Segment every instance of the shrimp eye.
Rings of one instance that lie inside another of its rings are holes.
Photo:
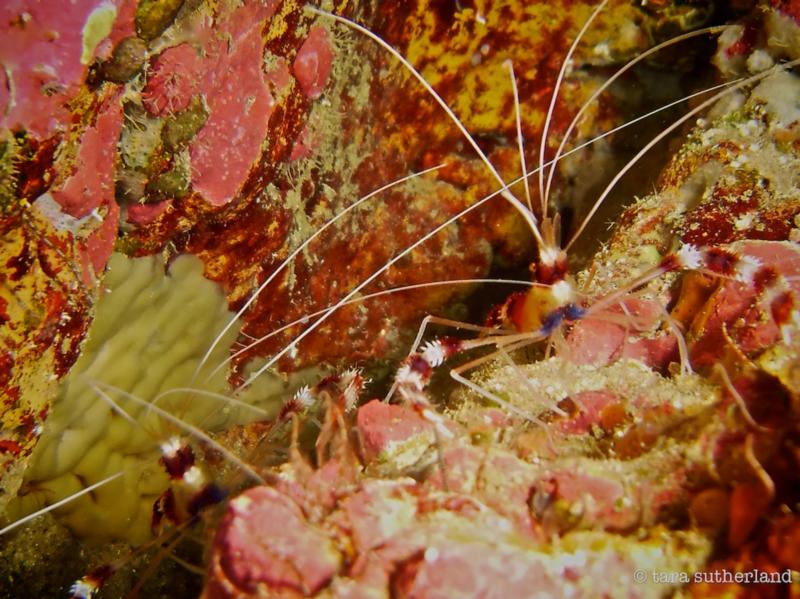
[[[582,319],[586,315],[586,310],[580,306],[571,302],[564,307],[564,318],[567,320],[573,321]]]

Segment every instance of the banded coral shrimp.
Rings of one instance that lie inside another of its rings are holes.
[[[661,279],[666,272],[676,267],[712,275],[712,280],[730,289],[730,285],[738,285],[740,290],[745,291],[748,298],[745,303],[755,300],[756,320],[764,321],[774,327],[772,341],[765,344],[776,343],[773,352],[784,356],[783,360],[792,360],[787,356],[796,356],[796,347],[798,316],[796,277],[796,246],[793,250],[790,244],[775,243],[772,247],[782,258],[768,257],[762,253],[769,244],[758,250],[754,245],[740,244],[699,247],[687,242],[677,253],[660,257],[655,262],[656,266],[650,271],[631,281],[625,278],[630,272],[621,277],[623,283],[611,276],[612,287],[606,287],[606,298],[595,302],[590,309],[602,311],[640,285],[644,285],[648,278]],[[731,465],[717,466],[715,475],[734,487],[728,506],[728,491],[710,488],[704,498],[716,495],[718,503],[712,509],[731,510],[731,520],[727,543],[735,548],[753,531],[753,519],[745,523],[740,510],[747,510],[746,502],[751,501],[753,510],[757,515],[763,514],[769,504],[776,496],[774,477],[780,476],[784,466],[776,466],[774,456],[770,458],[769,450],[753,451],[754,437],[760,429],[762,435],[765,429],[749,417],[747,404],[770,403],[771,384],[766,384],[750,396],[749,402],[744,402],[723,368],[721,388],[738,403],[739,411],[748,422],[743,431],[734,423],[729,423],[733,430],[739,428],[744,440],[743,444],[729,440],[721,444],[727,451],[736,446],[735,451],[745,456],[740,466],[749,471],[745,477],[735,476],[731,482]],[[442,423],[441,417],[430,412],[425,386],[432,371],[441,365],[444,360],[468,347],[486,344],[501,348],[507,342],[512,348],[515,341],[526,341],[523,336],[500,336],[496,333],[489,332],[487,339],[475,342],[447,339],[432,342],[410,357],[398,375],[400,391],[409,399],[417,403],[420,410],[436,422]],[[490,385],[491,389],[475,384],[462,376],[458,368],[450,372],[457,376],[459,381],[470,387],[476,396],[488,398],[491,403],[503,405],[504,397],[517,396],[522,405],[530,405],[530,401],[526,404],[523,397],[532,393],[548,395],[547,386],[559,387],[557,383],[548,381],[542,377],[550,376],[556,379],[565,376],[564,372],[559,373],[558,369],[525,369],[523,374],[518,371],[512,362],[503,374],[498,375]],[[551,482],[551,487],[537,489],[535,494],[536,510],[543,517],[561,510],[561,514],[552,517],[561,522],[557,525],[566,530],[575,525],[575,519],[582,517],[581,510],[587,509],[586,502],[575,496],[568,489],[572,486],[574,491],[574,479],[562,475]],[[702,309],[706,314],[692,325],[690,335],[695,337],[688,346],[683,344],[682,331],[678,330],[673,333],[678,344],[681,361],[685,371],[693,364],[702,370],[709,367],[709,356],[716,355],[719,361],[721,348],[717,345],[716,350],[708,346],[708,334],[715,329],[720,330],[719,319],[713,326],[703,322],[710,312],[716,314],[723,310],[713,307],[713,301],[723,301],[721,295],[710,300]],[[797,123],[797,113],[792,111],[782,115],[775,104],[775,96],[771,100],[765,95],[767,88],[783,78],[781,69],[755,77],[752,81],[764,81],[764,87],[759,87],[753,93],[753,101],[744,113],[759,112],[758,105],[767,106],[763,110],[769,114],[770,121],[778,129]],[[533,333],[528,339],[544,340],[567,320],[578,322],[585,318],[582,305],[575,308],[563,303],[554,309],[545,309],[544,322],[536,325]],[[626,447],[627,441],[616,444],[612,456],[622,456],[626,459],[646,454],[660,436],[664,438],[665,429],[659,429],[657,424],[652,431],[647,432],[647,417],[642,417],[643,424],[638,434],[627,435],[630,445]],[[726,325],[724,321],[721,329],[727,341],[737,352],[737,360],[747,362],[750,369],[763,368],[765,361],[756,362],[763,366],[755,366],[752,360],[764,346],[752,345],[751,338],[748,352],[756,352],[747,356],[738,346],[738,342],[732,342],[725,331]],[[594,389],[581,389],[579,393],[573,386],[573,391],[560,395],[556,392],[549,403],[537,407],[544,412],[556,413],[562,416],[557,410],[562,406],[558,402],[576,396],[575,403],[583,392],[597,393]],[[796,242],[796,233],[792,233],[792,221],[796,227],[797,203],[789,197],[785,199],[790,219],[780,225],[781,233],[777,234],[776,239],[785,239],[787,235]],[[717,237],[717,233],[701,228],[696,217],[692,217],[696,229],[703,232],[701,239],[710,237],[729,243],[737,237]],[[622,342],[611,351],[599,356],[602,363],[606,358],[615,361],[620,357],[613,355],[619,347],[623,348],[629,331],[625,331]],[[636,231],[646,240],[648,231],[654,224],[654,219],[645,219]],[[780,393],[793,393],[787,390],[793,387],[796,395],[796,389],[788,380],[785,370],[779,376],[785,388]],[[741,316],[741,321],[733,326],[759,328],[753,321],[748,321],[752,316]],[[703,513],[706,525],[709,521],[708,508],[700,507],[701,500],[691,506],[697,509],[697,513]],[[740,384],[747,385],[751,393],[759,386],[754,380],[744,377]],[[752,144],[751,151],[769,151],[769,141],[762,148],[760,139]],[[778,171],[769,171],[769,181],[782,181],[783,175]],[[463,460],[453,457],[454,467],[460,467],[459,476],[464,474]],[[682,411],[687,407],[679,405],[682,399],[673,405],[667,402],[666,408]],[[795,424],[787,427],[796,434],[796,409],[789,409]],[[737,161],[733,168],[740,168],[742,164],[755,159],[750,153],[747,160]],[[669,209],[681,214],[687,208],[679,204],[677,209],[674,205]],[[700,350],[698,339],[706,338],[705,354]],[[787,95],[792,95],[796,89],[796,81],[786,89]],[[587,405],[581,403],[576,409],[577,413],[587,411]],[[731,140],[736,139],[732,147],[737,148],[740,137],[729,134]],[[607,379],[598,389],[608,390],[611,385]],[[627,300],[621,306],[621,313],[628,315]],[[591,338],[583,337],[584,349],[591,344]],[[568,348],[562,343],[557,353],[563,355]],[[792,501],[790,492],[788,503],[783,506],[791,512]],[[709,137],[720,135],[719,129],[712,128]],[[607,335],[609,331],[595,328],[595,334]],[[795,59],[783,66],[788,69],[797,64]],[[628,239],[627,250],[631,249],[630,243],[636,243],[636,237]],[[552,507],[559,501],[564,501],[567,507]],[[613,272],[614,266],[605,261],[604,266]],[[749,226],[743,222],[737,230],[746,230]],[[686,278],[687,288],[692,289],[691,278]],[[687,295],[682,296],[682,301],[690,297],[693,291],[689,291]],[[603,436],[603,426],[597,429],[597,434]],[[532,377],[536,382],[535,388],[527,377]],[[508,359],[504,352],[500,351],[497,355]],[[629,330],[637,326],[628,321]],[[479,362],[467,363],[466,369]],[[530,414],[522,414],[523,418],[531,419]],[[539,447],[538,452],[546,453],[545,448]],[[783,162],[791,162],[791,157],[787,156]],[[694,306],[698,307],[697,301],[701,303],[705,300],[695,300]],[[716,363],[715,369],[720,372],[720,364]],[[684,313],[682,325],[686,323],[686,313]],[[730,314],[716,318],[732,318]],[[780,428],[769,431],[775,435]],[[582,345],[579,340],[573,347]],[[691,230],[685,230],[685,234],[691,234]],[[789,482],[797,479],[789,476]],[[559,490],[559,483],[565,487]],[[751,235],[759,235],[754,230]],[[735,310],[742,309],[740,304]],[[617,326],[611,322],[610,327]],[[796,183],[796,179],[788,175]],[[792,446],[791,440],[787,446]],[[782,476],[787,476],[784,470]],[[698,517],[694,512],[692,517]],[[596,345],[602,344],[597,340]],[[578,511],[570,512],[574,508]],[[596,297],[603,298],[602,294]]]
[[[628,302],[633,300],[628,298],[630,292],[650,281],[664,280],[669,271],[678,269],[709,273],[716,281],[725,280],[751,289],[764,319],[775,326],[779,344],[790,344],[796,337],[797,318],[796,291],[793,287],[796,280],[796,275],[793,270],[793,259],[780,259],[776,262],[772,262],[761,255],[754,254],[752,249],[738,245],[718,246],[698,246],[688,243],[674,251],[668,251],[654,261],[655,265],[652,269],[641,274],[626,272],[623,278],[612,281],[613,287],[604,294],[597,295],[594,304],[590,304],[590,310],[600,312],[622,299],[621,315],[626,316],[629,309]],[[558,530],[567,530],[579,524],[581,520],[604,519],[610,514],[602,515],[603,509],[597,510],[597,506],[575,495],[574,473],[560,471],[556,476],[551,472],[547,474],[550,478],[544,481],[541,487],[525,490],[534,492],[532,500],[534,512]],[[425,388],[430,373],[447,358],[469,347],[470,342],[445,339],[427,345],[423,350],[411,356],[401,369],[398,376],[400,392],[408,399],[415,402],[419,412],[440,427],[442,437],[448,434],[444,418],[432,410]],[[573,307],[566,303],[560,303],[545,309],[543,315],[544,323],[537,326],[531,335],[515,337],[511,334],[500,337],[496,331],[488,331],[488,337],[475,342],[475,346],[484,344],[502,347],[507,342],[511,347],[516,341],[545,340],[568,320],[573,320],[574,324],[589,320],[586,314],[582,314],[583,306]],[[686,388],[681,389],[679,385],[684,383],[677,383],[668,393],[679,393],[680,400],[662,396],[663,392],[670,388],[669,384],[657,394],[660,402],[650,406],[653,411],[678,411],[684,420],[690,421],[699,414],[714,413],[714,407],[720,400],[711,387],[701,385],[698,390],[701,400],[693,402],[693,406],[679,405],[691,396]],[[627,459],[636,459],[643,454],[647,454],[656,437],[667,430],[655,427],[654,431],[646,431],[647,427],[658,422],[658,418],[653,418],[649,422],[643,417],[644,423],[638,431],[635,426],[631,435],[620,435],[623,440],[614,444],[613,455]],[[744,452],[747,475],[743,478],[756,477],[755,493],[765,490],[770,501],[775,495],[775,485],[762,460],[764,456],[753,450],[753,438],[749,433],[740,449]],[[703,463],[699,470],[706,476],[716,476],[727,482],[739,485],[734,491],[733,510],[741,509],[741,503],[736,503],[735,498],[748,497],[743,493],[753,493],[752,486],[747,490],[749,483],[745,483],[737,474],[731,482],[731,465],[725,465],[726,473],[713,463]],[[599,489],[595,489],[589,499],[597,501],[611,508],[612,513],[618,510],[620,517],[627,511],[623,509],[627,503],[638,503],[639,499],[632,493],[627,496],[623,490],[622,495],[601,500],[602,494]],[[696,346],[690,347],[683,344],[683,332],[674,325],[668,334],[678,346],[678,354],[684,371],[688,371],[695,359],[689,357],[689,350],[695,351]],[[644,522],[658,521],[658,514],[644,508],[640,515],[633,513],[633,520],[627,519],[623,525],[613,517],[614,523],[609,525],[626,529]],[[513,375],[505,375],[506,380],[504,393],[511,394],[509,386],[521,387],[524,395],[526,374],[522,374],[511,364],[512,372],[516,372],[518,378],[523,378],[521,385]],[[770,76],[779,75],[783,69],[789,69],[795,65],[797,61],[791,61],[778,69],[757,75],[741,84],[745,85],[763,80]],[[429,563],[431,568],[442,568],[447,566],[433,565],[439,557],[439,552],[443,550],[440,545],[433,550],[429,546],[430,554],[426,549],[424,561]],[[479,395],[487,396],[494,403],[505,405],[497,393],[491,393],[484,387],[472,384],[472,389]],[[746,536],[748,528],[737,515],[736,521],[731,523],[731,530],[734,537]],[[459,476],[463,476],[469,481],[469,467],[464,465],[463,455],[460,463],[458,456],[452,456]],[[673,479],[672,484],[677,484],[677,488],[669,486],[669,493],[679,497],[682,485],[690,481]],[[609,460],[609,470],[604,475],[613,480],[612,472],[616,469],[624,470],[623,466],[613,460]],[[556,396],[545,408],[553,413],[564,398]],[[720,442],[720,447],[731,449],[730,440],[721,442],[718,433],[710,436]],[[629,330],[639,326],[628,318],[623,318],[622,322]],[[605,426],[612,431],[615,426],[610,409]],[[418,562],[414,562],[414,573],[408,575],[413,578],[419,575],[419,569],[426,567]],[[720,491],[710,487],[709,494],[715,493],[726,501],[726,491]],[[653,470],[659,474],[667,477],[668,469],[676,466],[671,466],[665,471],[663,465]],[[791,255],[791,249],[779,244],[772,247],[776,251],[787,251]],[[657,323],[664,322],[663,309],[655,313]],[[693,518],[704,510],[695,502],[692,507],[698,506],[697,511],[693,511]],[[643,377],[642,370],[633,369],[633,376]],[[457,368],[454,372],[469,386],[471,382],[461,376]],[[763,98],[764,89],[760,89],[753,96]],[[342,572],[342,577],[338,581],[348,580],[349,573]],[[607,378],[603,383],[607,392],[611,385]],[[703,556],[692,568],[696,568],[707,558]],[[593,389],[581,389],[580,392],[599,393]],[[575,403],[579,401],[576,392],[571,392],[566,398],[576,395]],[[640,226],[646,230],[647,225],[652,227],[652,223],[646,222]],[[232,517],[238,517],[235,507],[231,511]],[[745,420],[749,419],[746,407],[742,412],[745,416]],[[530,415],[522,413],[523,418],[530,420]],[[655,386],[648,393],[656,395]],[[617,419],[627,417],[617,412]],[[602,426],[596,434],[603,436]],[[717,102],[722,96],[718,96],[710,102]],[[707,108],[711,103],[701,106],[700,110]],[[559,376],[557,370],[548,374]],[[588,468],[588,464],[583,463],[581,469]],[[580,406],[579,412],[583,411],[587,406]],[[619,501],[618,508],[610,507]],[[629,264],[623,264],[622,268],[630,268]],[[563,354],[564,345],[557,352]],[[624,337],[628,337],[624,327],[620,327],[625,333]],[[732,429],[736,428],[735,422],[730,424]],[[687,119],[698,114],[692,112]],[[227,555],[223,547],[220,554]],[[720,509],[727,510],[729,506],[725,505]],[[610,324],[615,326],[620,324],[612,321]],[[647,480],[647,486],[652,485],[652,481]],[[685,375],[677,374],[676,380]],[[655,467],[651,460],[648,467]],[[610,321],[607,316],[600,320]],[[469,328],[480,328],[469,324]],[[729,383],[722,386],[731,388]],[[691,411],[700,409],[692,415]],[[761,100],[755,99],[755,105]],[[647,507],[645,498],[643,507]],[[703,518],[709,518],[707,512]],[[224,573],[216,572],[220,577]],[[689,447],[690,453],[695,448]],[[241,512],[246,512],[243,505]],[[597,587],[592,587],[596,594]],[[652,381],[652,370],[649,376]],[[740,406],[745,403],[739,400]],[[648,441],[642,439],[649,436]],[[700,336],[704,335],[701,328]],[[501,351],[500,357],[505,357]],[[534,459],[544,459],[540,456]],[[643,391],[648,392],[646,386]],[[625,338],[622,343],[624,348]],[[680,504],[680,499],[675,503]],[[706,454],[706,450],[700,452]]]
[[[498,348],[497,352],[449,371],[452,377],[492,403],[499,404],[528,420],[537,420],[466,378],[461,373],[499,355],[510,361],[506,351],[545,339],[560,341],[563,350],[562,327],[602,312],[610,307],[618,307],[624,315],[625,326],[630,328],[632,316],[623,298],[635,289],[674,270],[695,270],[756,287],[763,296],[767,312],[780,329],[784,342],[789,343],[797,326],[798,313],[795,292],[784,275],[778,275],[772,266],[763,267],[757,258],[738,255],[734,250],[720,247],[696,247],[690,244],[675,252],[665,256],[652,268],[607,295],[587,310],[585,304],[573,303],[578,295],[565,278],[566,273],[565,254],[561,253],[552,231],[554,227],[544,216],[544,226],[550,226],[549,245],[540,248],[542,262],[538,265],[541,287],[534,287],[523,302],[525,306],[521,308],[517,298],[503,307],[507,325],[510,320],[514,329],[532,331],[528,333],[499,335],[482,327],[433,318],[425,319],[413,348],[418,348],[428,322],[486,333],[488,337],[474,341],[444,339],[431,342],[418,352],[413,352],[398,373],[395,384],[405,399],[410,400],[425,417],[438,425],[440,434],[449,434],[439,417],[431,410],[424,391],[432,372],[449,358],[467,349],[488,345]],[[633,164],[658,141],[658,137],[645,146],[614,178],[590,211],[588,216],[565,247],[569,248],[581,233],[610,190]],[[682,372],[691,372],[688,349],[681,331],[665,312],[666,323],[675,339]],[[729,89],[704,102],[665,130],[665,134],[729,94]],[[522,213],[533,228],[533,233],[540,245],[545,236],[538,230],[535,215]],[[757,82],[777,71],[759,74],[735,85],[734,89]],[[542,214],[546,215],[546,197],[543,170],[540,166],[540,192],[543,202]],[[410,65],[406,65],[431,93],[435,93]],[[548,404],[548,408],[563,416],[567,415],[554,404]],[[365,31],[374,40],[385,47],[385,42]],[[549,190],[552,179],[552,170],[546,186]],[[518,375],[524,386],[527,382],[524,376]],[[791,68],[795,63],[791,62],[781,68]],[[565,145],[563,140],[556,157]],[[524,154],[521,158],[524,172]]]
[[[232,526],[258,526],[257,518],[279,511],[291,497],[302,507],[316,495],[311,491],[297,495],[259,488],[231,504],[214,551],[211,589],[221,593],[247,592],[248,580],[224,561],[230,560],[271,589],[289,587],[304,595],[345,594],[355,585],[425,596],[465,590],[494,598],[537,589],[546,596],[569,591],[589,598],[604,593],[603,580],[611,579],[627,593],[660,596],[669,591],[631,586],[635,564],[619,562],[650,551],[648,535],[659,544],[660,567],[679,557],[672,553],[675,541],[683,547],[681,571],[701,570],[710,555],[710,540],[697,530],[665,529],[663,509],[684,509],[692,489],[703,489],[691,502],[690,517],[697,528],[726,526],[712,520],[713,510],[732,511],[727,543],[741,543],[755,524],[741,515],[751,500],[760,514],[764,504],[778,497],[775,466],[753,438],[757,431],[763,431],[723,368],[723,395],[700,376],[677,373],[667,378],[642,365],[614,359],[610,368],[538,368],[555,365],[557,360],[543,360],[528,367],[510,364],[511,374],[501,374],[503,394],[554,396],[544,409],[555,413],[554,406],[573,413],[554,428],[580,434],[584,452],[558,463],[540,446],[533,449],[531,461],[525,467],[511,456],[477,448],[470,442],[450,448],[443,460],[453,475],[444,501],[424,486],[399,481],[342,491],[345,506],[334,506],[320,518],[316,511],[290,515],[320,546],[303,557],[310,567],[296,578],[247,568],[261,557],[257,546],[247,545],[247,558],[238,562],[225,543],[244,540],[229,533]],[[774,336],[784,361],[790,354],[797,327],[796,282],[797,251],[788,244],[767,242],[758,250],[746,244],[698,247],[690,244],[658,257],[652,270],[601,284],[614,286],[589,308],[600,311],[624,297],[621,314],[626,317],[630,291],[677,268],[708,273],[731,293],[746,293],[761,315],[755,317],[774,327]],[[441,338],[410,357],[398,373],[400,392],[446,436],[450,433],[447,418],[433,411],[425,385],[432,370],[449,356],[461,352],[470,342]],[[525,561],[541,549],[539,538],[513,558],[498,538],[507,527],[522,535],[549,532],[557,540],[543,550],[548,557],[554,550],[570,564],[567,577],[563,563],[551,569],[540,561]],[[590,319],[561,305],[544,313],[554,327],[541,326],[526,338],[492,332],[475,344],[500,345],[533,339],[544,340],[569,317],[579,325]],[[493,542],[482,545],[474,523],[488,513],[516,514],[524,522],[516,528],[506,520],[492,529]],[[456,521],[462,508],[464,520],[455,526],[457,537],[438,538],[423,514],[443,512]],[[613,396],[625,396],[641,421],[611,437],[612,449],[602,447],[604,435],[626,427],[627,411]],[[318,531],[328,525],[351,525],[338,531],[350,551],[337,552]],[[369,504],[400,514],[399,504],[419,515],[401,523],[370,513]],[[587,380],[588,388],[575,385],[564,395],[547,391],[546,385],[569,385],[564,376]],[[362,408],[403,422],[402,410],[393,411],[377,401]],[[397,467],[402,462],[390,440],[374,449]],[[596,421],[573,419],[574,412],[592,412],[588,408],[608,408]],[[283,539],[297,538],[277,531],[264,553],[279,550]],[[300,556],[290,551],[280,555],[280,564],[296,565]],[[409,557],[391,557],[393,550],[400,553],[409,543],[419,552]],[[502,405],[484,384],[473,390]],[[373,563],[368,556],[386,550],[386,563]],[[465,563],[480,573],[463,582]],[[585,527],[602,529],[603,533],[587,537],[580,531]],[[536,581],[517,576],[517,572],[534,569]],[[684,332],[677,330],[666,333],[679,345]],[[702,339],[712,328],[700,323],[696,334]],[[780,74],[781,68],[758,76],[750,82]],[[693,354],[683,368],[702,365]],[[618,561],[604,562],[608,545]],[[783,565],[790,563],[772,548],[773,558]],[[765,89],[753,91],[755,110]],[[416,533],[425,535],[418,545],[407,539]],[[414,500],[403,494],[403,484],[411,486]],[[784,385],[791,386],[787,370],[779,375]],[[775,259],[764,256],[771,251],[789,255]],[[624,317],[621,322],[632,330],[636,322]],[[796,409],[789,430],[796,432]],[[502,554],[499,565],[487,556]],[[664,321],[661,309],[655,313],[657,323]],[[661,453],[649,451],[660,440]],[[580,406],[569,410],[565,398]],[[581,538],[580,552],[570,544]],[[770,536],[770,543],[780,544],[779,536]],[[637,232],[653,225],[646,220]],[[729,509],[727,484],[732,486]],[[473,400],[468,409],[479,410]],[[785,509],[791,512],[791,495]]]
[[[755,277],[759,271],[761,276],[768,275],[770,268],[758,268],[753,261],[746,256],[739,257],[731,252],[708,249],[702,251],[689,247],[684,251],[675,256],[668,256],[661,265],[661,269],[657,268],[651,273],[647,273],[633,283],[629,281],[616,291],[623,294],[629,292],[625,285],[631,285],[635,286],[643,282],[650,276],[656,277],[664,274],[664,272],[678,265],[700,267],[704,265],[716,275],[723,274],[727,267],[735,267],[728,275],[735,275],[743,281],[753,283]],[[428,400],[425,396],[424,384],[433,367],[438,365],[449,352],[458,352],[467,345],[460,341],[446,341],[427,346],[423,351],[409,359],[400,373],[400,387],[409,399],[417,402],[417,406],[422,414],[437,424],[443,424],[443,419],[431,410]],[[564,497],[568,497],[566,489],[570,477],[561,472],[552,482],[552,486],[548,489],[547,484],[541,489],[535,489],[533,500],[535,510],[540,513],[546,518],[555,520],[554,526],[568,528],[575,525],[573,519],[579,516],[586,518],[599,517],[601,512],[595,511],[591,514],[572,513],[573,506],[581,505],[572,498],[568,508],[559,508],[559,501],[565,501]],[[786,295],[785,280],[772,286],[772,292],[776,292],[777,306],[789,307],[789,312],[796,312],[793,307],[791,292]],[[759,477],[764,478],[764,470],[753,456],[752,447],[749,452],[749,462]],[[795,323],[784,319],[779,314],[776,320],[784,326],[784,332],[790,332]],[[559,317],[570,316],[569,312],[559,313],[560,305],[555,311],[547,312],[543,316]],[[486,341],[477,342],[495,345],[502,345],[504,338],[500,338],[500,343],[496,336]],[[633,501],[624,495],[615,498],[608,503],[613,504],[619,500],[624,507],[626,501]],[[428,552],[425,553],[425,561],[435,562],[439,549],[428,558]],[[546,329],[538,330],[540,340],[545,338],[550,331]],[[605,298],[609,302],[620,298],[612,293]],[[641,517],[648,521],[654,515],[644,510],[647,515]],[[603,308],[602,301],[595,303],[595,309],[599,310]],[[485,389],[478,387],[482,394],[487,394]],[[625,526],[631,526],[631,520],[626,520]],[[708,397],[708,389],[704,389],[704,397]],[[443,427],[440,431],[445,435],[447,429]],[[663,473],[663,466],[655,471]],[[620,522],[616,520],[614,526],[621,526]],[[617,449],[622,453],[622,442]],[[556,512],[552,517],[547,515],[552,511]],[[638,376],[642,377],[642,371],[637,371]],[[528,339],[520,337],[516,339],[524,341]],[[634,527],[639,520],[633,519]],[[490,396],[495,401],[498,395]],[[529,418],[527,414],[523,414],[523,418]],[[343,573],[343,579],[347,579],[347,575]],[[514,385],[515,381],[512,376],[511,380]],[[223,576],[218,571],[216,575]],[[719,263],[715,260],[722,258]],[[728,265],[722,268],[727,261]],[[243,505],[241,511],[245,511]],[[223,548],[221,553],[225,555]],[[650,392],[655,393],[652,388]],[[611,464],[614,468],[618,466]],[[556,507],[552,508],[553,503]]]

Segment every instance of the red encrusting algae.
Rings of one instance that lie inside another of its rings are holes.
[[[204,597],[415,595],[419,596],[523,596],[536,590],[545,594],[658,596],[678,586],[640,585],[631,574],[638,569],[692,572],[712,567],[797,567],[789,547],[797,546],[796,484],[798,445],[796,314],[798,201],[759,156],[796,157],[797,122],[782,122],[767,85],[747,95],[724,118],[701,124],[661,177],[657,193],[628,208],[610,242],[578,278],[583,304],[537,318],[559,317],[547,334],[556,354],[533,364],[490,367],[477,383],[532,415],[539,429],[462,392],[442,416],[425,394],[425,410],[371,401],[354,412],[329,398],[314,461],[292,443],[289,461],[276,469],[254,464],[270,482],[234,497],[214,533]],[[49,406],[27,406],[19,376],[55,346],[54,371],[63,376],[81,348],[96,282],[115,243],[131,255],[196,253],[237,308],[304,238],[360,195],[413,168],[448,161],[439,180],[387,192],[375,208],[356,212],[310,246],[244,313],[243,342],[334,302],[433,226],[494,189],[422,92],[410,91],[399,105],[387,92],[388,58],[363,51],[369,68],[347,62],[329,21],[315,21],[291,3],[246,1],[188,8],[155,43],[127,84],[103,79],[103,66],[133,27],[133,3],[122,4],[111,34],[96,47],[92,76],[77,69],[62,91],[75,100],[70,129],[44,139],[72,117],[58,106],[43,130],[18,120],[11,125],[24,148],[18,197],[36,203],[37,212],[18,201],[2,229],[18,235],[6,261],[9,288],[28,280],[34,302],[47,297],[43,319],[5,343],[14,350],[0,358],[0,380],[7,382],[4,419],[16,424],[17,437],[0,439],[7,469],[22,466],[44,422]],[[422,1],[393,17],[385,4],[376,12],[381,30],[420,66],[457,109],[505,177],[519,171],[510,98],[490,76],[504,60],[518,60],[527,139],[536,138],[558,64],[503,42],[524,32],[527,19],[561,11],[537,47],[551,45],[559,58],[588,3],[513,4],[485,15],[472,8],[435,6]],[[287,371],[317,364],[365,361],[401,352],[406,323],[459,297],[451,289],[400,294],[380,306],[342,309],[278,364]],[[527,253],[527,235],[500,202],[467,218],[389,270],[382,282],[365,289],[486,274],[498,254],[514,262]],[[646,47],[669,9],[658,4],[654,26],[636,11],[626,37],[607,42],[617,16],[602,21],[565,88],[566,101],[556,108],[555,131],[564,131],[569,109],[585,99],[592,64],[606,65]],[[794,15],[796,2],[775,2],[719,47],[718,63],[726,75],[782,54],[762,30],[774,15]],[[679,261],[606,308],[584,316],[585,310],[679,248],[704,255],[696,268]],[[238,376],[253,358],[276,353],[296,329],[243,351],[233,365]],[[619,115],[610,96],[588,122],[599,128]],[[31,322],[2,299],[4,325]],[[576,162],[568,172],[581,175],[603,169]],[[230,433],[249,441],[262,424]],[[47,211],[47,198],[55,199],[62,212]],[[426,381],[438,366],[424,362]],[[756,274],[740,277],[743,261]],[[359,120],[365,105],[376,114]]]

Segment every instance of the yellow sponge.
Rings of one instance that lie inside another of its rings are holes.
[[[194,373],[209,345],[232,317],[219,287],[203,277],[203,265],[195,256],[183,255],[174,260],[167,275],[160,257],[130,258],[115,253],[110,262],[92,324],[80,358],[63,382],[26,475],[21,494],[5,514],[12,519],[54,502],[120,471],[124,475],[55,512],[80,537],[98,540],[126,540],[138,544],[149,538],[152,503],[169,483],[159,463],[159,444],[172,434],[187,435],[149,409],[125,398],[127,392],[149,402],[159,397],[157,405],[199,428],[212,431],[267,416],[244,406],[230,404],[199,393],[180,392],[158,395],[186,386],[205,392],[230,394],[226,367],[210,374],[230,353],[230,347],[238,335],[239,325],[230,328],[198,374]],[[236,398],[248,402],[272,414],[296,385],[291,381],[269,375]],[[117,413],[97,395],[96,384],[137,422],[133,423]]]

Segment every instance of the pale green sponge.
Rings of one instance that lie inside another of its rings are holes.
[[[180,256],[173,261],[167,274],[159,256],[133,259],[115,253],[110,262],[92,324],[80,358],[62,384],[26,475],[22,493],[5,514],[11,519],[57,501],[119,471],[124,475],[55,512],[79,536],[98,540],[119,539],[140,543],[149,537],[153,501],[169,484],[160,464],[158,444],[174,434],[189,436],[154,412],[133,402],[111,386],[150,402],[166,391],[187,387],[220,394],[230,394],[226,367],[210,374],[230,353],[231,346],[238,334],[239,325],[230,328],[199,373],[194,375],[202,356],[233,315],[228,310],[224,296],[215,284],[203,277],[203,264],[194,256]],[[300,382],[270,375],[236,397],[267,411],[257,412],[245,406],[231,405],[203,394],[182,392],[161,396],[158,406],[208,432],[272,414]],[[135,425],[111,409],[91,385],[99,385],[136,421]]]

